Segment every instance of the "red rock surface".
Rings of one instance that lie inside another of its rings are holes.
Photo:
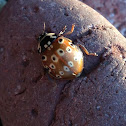
[[[29,0],[25,1],[21,0],[17,1],[11,0],[4,8],[0,14],[1,18],[0,19],[0,117],[4,126],[69,126],[76,125],[81,126],[126,126],[126,76],[126,39],[103,17],[86,5],[79,1],[71,0],[45,0],[47,1],[39,0]],[[46,31],[56,32],[57,34],[66,24],[70,30],[72,23],[76,24],[74,33],[68,37],[72,39],[76,43],[84,44],[89,51],[98,53],[99,57],[86,56],[84,53],[85,61],[85,72],[89,74],[85,75],[71,81],[55,81],[57,85],[56,87],[53,80],[49,80],[48,76],[44,75],[44,71],[41,62],[41,56],[37,52],[37,43],[35,36],[40,34],[42,31],[44,22],[46,22]]]
[[[97,11],[109,20],[126,38],[126,1],[124,0],[80,0],[82,1],[86,4],[88,5]]]

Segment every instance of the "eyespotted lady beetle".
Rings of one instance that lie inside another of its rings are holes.
[[[79,44],[78,45],[74,45],[71,40],[63,36],[71,34],[74,30],[75,25],[73,24],[71,29],[72,30],[65,33],[66,27],[66,25],[61,32],[57,35],[54,33],[46,33],[45,30],[45,23],[44,25],[44,31],[38,38],[38,52],[42,54],[42,63],[44,67],[44,68],[48,69],[49,74],[53,77],[57,79],[66,79],[70,80],[75,78],[79,76],[80,76],[81,73],[83,69],[84,64],[83,61],[84,60],[82,50],[81,52],[80,48],[88,55],[99,56],[95,53],[89,53],[87,49],[83,46]]]

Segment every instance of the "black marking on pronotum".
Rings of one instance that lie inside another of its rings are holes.
[[[46,44],[48,45],[49,40],[51,42],[50,46],[52,44],[57,37],[58,36],[54,33],[46,33],[46,32],[42,34],[38,37],[38,42],[40,43],[41,51],[42,52],[43,52],[47,49],[43,46]]]

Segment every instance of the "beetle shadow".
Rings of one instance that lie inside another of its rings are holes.
[[[96,69],[97,69],[100,64],[100,60],[99,62],[94,63],[96,64],[91,64],[90,67],[86,68],[88,67],[84,67],[84,68],[80,76],[79,77],[79,78],[84,77],[88,75]]]

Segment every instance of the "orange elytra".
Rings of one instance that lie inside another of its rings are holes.
[[[57,79],[66,79],[70,80],[75,78],[79,76],[80,76],[81,73],[83,69],[84,65],[84,57],[82,52],[81,49],[88,55],[98,56],[97,55],[96,53],[89,53],[87,49],[83,46],[79,44],[77,45],[73,44],[71,40],[63,36],[71,34],[74,30],[75,25],[73,23],[71,30],[66,33],[65,34],[66,26],[65,26],[61,32],[57,35],[54,33],[46,33],[45,30],[45,24],[44,27],[44,31],[38,38],[38,51],[42,56],[42,63],[44,67],[44,68],[48,69],[49,74],[53,77]]]

